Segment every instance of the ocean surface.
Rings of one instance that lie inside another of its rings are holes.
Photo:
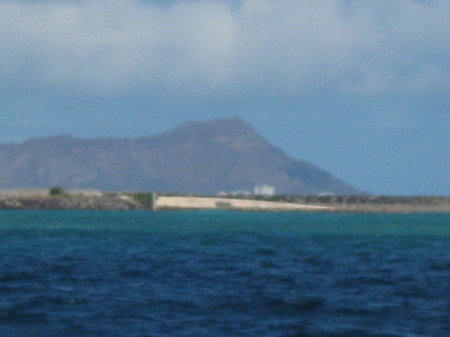
[[[450,336],[450,214],[397,215],[377,214],[320,214],[210,211],[176,212],[17,211],[0,211],[0,337],[101,336],[139,337],[150,336],[190,336],[229,337],[233,336],[386,337]]]

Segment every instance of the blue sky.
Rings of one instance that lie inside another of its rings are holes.
[[[450,194],[450,2],[442,0],[304,0],[165,1],[95,0],[35,1],[0,0],[0,142],[19,142],[31,137],[61,134],[89,137],[115,136],[132,137],[163,132],[186,121],[241,116],[267,139],[293,157],[310,161],[359,188],[378,194]]]

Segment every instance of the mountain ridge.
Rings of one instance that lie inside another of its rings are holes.
[[[0,188],[47,188],[51,186],[60,186],[64,188],[95,188],[105,190],[145,190],[175,193],[215,194],[221,191],[246,190],[252,191],[254,186],[263,184],[274,186],[279,194],[315,194],[322,193],[345,194],[361,194],[361,192],[327,172],[306,161],[294,159],[278,148],[269,143],[249,124],[240,118],[236,117],[229,119],[220,118],[201,122],[195,121],[186,123],[163,133],[135,138],[80,138],[66,135],[32,138],[22,143],[0,144]]]

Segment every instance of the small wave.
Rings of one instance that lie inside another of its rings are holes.
[[[39,277],[34,273],[28,272],[10,272],[12,273],[7,273],[3,275],[0,275],[0,282],[8,282],[27,281],[35,279]]]
[[[48,320],[48,316],[46,314],[40,313],[24,313],[22,312],[18,313],[13,311],[1,314],[0,315],[0,322],[7,323],[5,324],[18,325],[27,324],[27,325],[35,323],[44,323]]]
[[[321,308],[325,305],[325,299],[318,297],[306,297],[298,299],[292,298],[278,298],[271,300],[266,303],[266,307],[272,311],[279,312],[308,312],[315,311]]]
[[[257,249],[256,250],[254,253],[259,256],[272,256],[277,254],[275,253],[277,253],[275,249],[268,247],[261,247]]]

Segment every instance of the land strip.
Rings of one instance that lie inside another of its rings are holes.
[[[233,210],[276,211],[335,211],[334,207],[319,205],[306,205],[295,203],[282,202],[258,200],[234,199],[227,198],[205,197],[175,196],[159,196],[156,200],[156,209],[218,209]]]
[[[436,196],[401,197],[383,196],[295,196],[291,195],[283,196],[229,196],[225,197],[157,194],[145,192],[106,192],[95,190],[67,190],[23,189],[21,190],[0,190],[0,209],[53,209],[82,210],[183,210],[214,209],[252,211],[288,211],[311,212],[356,212],[379,213],[450,213],[450,197]]]

